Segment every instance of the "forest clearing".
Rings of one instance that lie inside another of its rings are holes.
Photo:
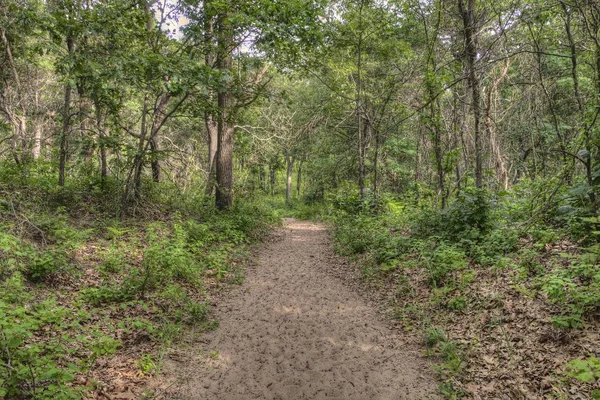
[[[460,399],[600,399],[600,3],[593,0],[55,0],[0,0],[0,399]]]

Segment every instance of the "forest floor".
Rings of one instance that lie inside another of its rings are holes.
[[[429,363],[420,356],[419,348],[411,338],[392,328],[372,303],[349,284],[352,280],[342,278],[348,270],[347,262],[333,253],[327,230],[321,225],[288,219],[284,227],[277,229],[258,252],[256,264],[248,269],[245,283],[227,293],[215,308],[215,317],[220,321],[219,329],[199,335],[192,332],[166,355],[160,376],[152,385],[159,398],[174,399],[357,399],[437,399],[437,387]]]

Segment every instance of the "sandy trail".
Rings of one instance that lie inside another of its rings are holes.
[[[292,220],[274,233],[274,238],[260,251],[256,268],[250,269],[243,285],[229,294],[216,310],[220,325],[218,329],[202,336],[182,354],[175,353],[166,359],[162,377],[163,397],[170,399],[219,399],[224,400],[269,399],[275,400],[318,399],[358,400],[381,399],[435,399],[436,386],[427,363],[383,322],[371,305],[327,271],[335,260],[325,227],[311,223]]]

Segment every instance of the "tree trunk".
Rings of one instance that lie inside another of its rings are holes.
[[[297,196],[299,199],[301,192],[301,186],[302,168],[302,161],[300,161],[297,171],[297,177],[296,188]]]
[[[207,182],[205,192],[205,196],[212,196],[215,184],[215,158],[217,153],[218,135],[218,125],[213,116],[207,113],[205,116],[205,124],[207,135],[208,153]]]
[[[360,200],[363,200],[365,192],[365,142],[363,128],[362,91],[362,47],[363,43],[362,18],[363,0],[360,0],[359,15],[359,36],[357,46],[357,59],[356,98],[355,113],[356,111],[357,125],[358,153],[359,167],[359,174],[358,179]]]
[[[152,124],[148,129],[148,118],[149,114],[148,105],[148,95],[145,95],[143,105],[140,132],[138,139],[138,147],[132,170],[133,177],[128,178],[128,182],[126,186],[123,205],[125,210],[128,207],[131,195],[131,186],[133,189],[134,199],[138,201],[141,199],[141,179],[148,149],[157,150],[157,136],[166,118],[166,110],[171,98],[171,93],[166,93],[161,95],[157,105],[153,111]],[[151,160],[151,165],[154,182],[160,179],[160,165],[157,160]]]
[[[286,178],[286,205],[290,205],[291,201],[292,181],[292,174],[293,170],[294,160],[291,156],[286,154],[285,158],[286,158],[287,169]]]
[[[275,169],[273,165],[270,165],[269,167],[270,181],[270,192],[271,196],[274,196],[275,194],[276,173]]]
[[[0,37],[4,45],[8,63],[10,69],[17,89],[17,93],[21,114],[17,116],[16,113],[12,113],[12,119],[14,132],[13,143],[14,159],[18,165],[20,162],[22,150],[25,148],[26,138],[26,125],[27,112],[23,90],[10,45],[4,29],[0,26]]]
[[[134,160],[133,171],[133,181],[128,183],[125,191],[126,199],[124,203],[124,208],[129,207],[130,194],[131,190],[129,186],[133,186],[134,199],[138,201],[141,197],[141,177],[143,168],[145,151],[145,141],[147,134],[148,100],[148,95],[145,95],[143,103],[141,125],[137,153]]]
[[[83,153],[83,158],[86,163],[90,162],[94,154],[93,144],[89,135],[90,135],[89,122],[87,117],[90,111],[90,105],[86,96],[84,87],[79,83],[77,84],[78,104],[78,109],[79,131],[80,141],[82,144],[81,152]]]
[[[157,139],[154,136],[149,139],[149,144],[151,152],[151,162],[152,178],[155,183],[160,183],[160,162],[158,158],[158,151],[159,151]]]
[[[221,210],[225,210],[231,208],[233,201],[232,193],[233,179],[233,138],[234,130],[232,120],[232,113],[233,97],[231,92],[230,83],[226,83],[220,87],[217,95],[219,116],[218,123],[216,166],[216,207]],[[219,53],[216,61],[218,70],[226,75],[229,74],[232,66],[232,57],[230,53],[233,46],[233,31],[229,19],[229,13],[226,11],[219,16],[218,27],[218,42]]]
[[[101,186],[103,190],[105,185],[105,184],[108,173],[107,159],[106,144],[106,139],[108,136],[108,130],[105,124],[103,118],[102,107],[96,95],[92,95],[93,102],[95,110],[96,120],[96,128],[99,137],[98,144],[100,156],[100,168]]]
[[[68,138],[70,126],[71,98],[72,89],[68,81],[65,85],[65,89],[63,109],[63,121],[60,139],[59,160],[59,173],[58,186],[64,186],[65,182],[66,165],[68,153],[67,154]],[[71,54],[74,49],[74,42],[72,37],[67,37],[66,41],[68,53]]]
[[[485,110],[485,128],[489,139],[491,152],[494,157],[494,164],[496,171],[498,182],[503,190],[508,190],[509,182],[509,176],[505,161],[500,146],[496,137],[496,131],[492,114],[493,112],[493,105],[498,87],[501,82],[505,77],[507,75],[511,59],[507,58],[499,76],[495,79],[493,79],[488,92],[487,99],[487,104]]]
[[[379,163],[379,153],[380,141],[379,132],[376,130],[374,134],[374,143],[373,166],[373,195],[377,197],[378,195],[378,181],[379,177],[378,173]]]
[[[34,129],[34,133],[33,144],[31,148],[31,154],[34,160],[38,160],[41,154],[41,149],[43,133],[43,118],[41,115],[39,104],[39,93],[36,89],[35,96],[35,108],[36,116]]]
[[[105,144],[101,144],[100,149],[100,172],[102,185],[104,185],[106,181],[108,174],[107,157],[107,153]],[[103,140],[106,136],[106,134],[102,132],[101,136],[101,140]]]
[[[100,146],[99,144],[100,152],[100,169],[101,181],[104,186],[104,184],[108,175],[107,155],[106,146],[107,131],[106,127],[102,125],[101,119],[98,120],[99,126],[98,126],[100,138]]]
[[[34,160],[38,160],[41,154],[41,150],[43,133],[43,128],[41,123],[37,122],[34,127],[34,139],[32,149],[32,156]]]
[[[207,181],[205,191],[207,197],[212,196],[215,187],[216,171],[215,161],[217,152],[218,142],[218,122],[213,114],[209,112],[205,112],[204,116],[205,126],[207,137],[208,157],[207,174]],[[205,63],[209,68],[216,68],[217,54],[214,32],[215,17],[212,8],[212,0],[206,0],[204,3],[204,43],[206,50]],[[208,102],[212,105],[214,101],[214,92],[210,90],[208,96]]]
[[[263,192],[266,192],[267,190],[266,175],[263,164],[262,163],[259,167],[259,181],[260,187]]]
[[[218,147],[216,159],[216,205],[218,209],[223,210],[231,208],[233,201],[232,193],[233,177],[233,135],[234,129],[226,120],[225,111],[219,120]],[[230,94],[220,94],[219,105],[224,108],[228,107]]]
[[[464,0],[459,0],[459,8],[462,15],[465,44],[465,48],[466,64],[468,72],[467,80],[471,89],[472,95],[472,106],[474,122],[474,140],[475,162],[475,182],[477,188],[483,188],[483,156],[482,152],[480,127],[481,121],[481,107],[479,81],[476,70],[477,54],[477,30],[474,6],[476,0],[467,0],[467,7],[465,8]]]
[[[68,152],[67,146],[68,144],[68,136],[70,124],[71,93],[72,91],[70,84],[66,82],[65,89],[63,111],[63,120],[62,129],[60,137],[59,150],[59,171],[58,186],[64,186],[65,182],[66,165]]]
[[[453,128],[452,129],[453,135],[451,143],[453,149],[461,148],[462,136],[462,130],[464,123],[464,115],[462,111],[461,103],[458,90],[453,90],[453,104],[452,108],[453,112],[452,124]],[[455,192],[457,197],[460,196],[461,190],[461,177],[460,158],[457,158],[455,167],[454,169],[456,186],[455,187]],[[450,195],[450,190],[448,190],[448,198]]]

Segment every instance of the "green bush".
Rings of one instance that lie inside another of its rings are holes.
[[[0,232],[0,267],[0,280],[10,278],[14,272],[19,271],[30,281],[37,282],[47,280],[60,274],[68,271],[70,263],[66,251],[60,247],[54,247],[38,248],[31,245],[19,238],[8,233]]]
[[[114,285],[105,285],[98,287],[91,287],[85,288],[80,291],[80,295],[83,300],[92,305],[97,306],[104,304],[128,301],[135,299],[135,289],[129,289],[127,285],[120,286]]]
[[[112,243],[108,249],[103,252],[101,265],[100,267],[102,272],[109,273],[113,273],[122,272],[126,269],[127,261],[123,253],[124,253],[123,249],[119,249],[115,243]]]
[[[512,253],[518,249],[520,234],[520,232],[514,229],[506,228],[502,229],[496,229],[491,231],[478,243],[474,243],[468,250],[470,256],[472,256],[475,261],[484,266],[491,266],[497,264],[500,259]]]
[[[25,282],[25,278],[23,276],[20,271],[15,271],[10,277],[4,280],[0,280],[0,292],[1,298],[5,301],[10,304],[22,303],[30,299]]]
[[[427,270],[429,274],[431,283],[434,287],[438,287],[444,285],[452,273],[463,269],[468,266],[468,261],[464,252],[452,246],[442,243],[441,243],[432,252],[428,250],[424,250],[421,255],[425,261]]]
[[[488,232],[491,227],[490,210],[490,201],[487,194],[482,190],[470,189],[462,192],[458,199],[445,209],[440,211],[429,209],[425,210],[415,222],[412,226],[412,230],[413,234],[419,237],[437,236],[449,242],[455,243],[459,243],[464,240],[471,241],[479,241]]]
[[[33,254],[32,255],[24,270],[24,275],[30,280],[36,282],[47,280],[57,276],[68,271],[69,267],[69,262],[67,254],[62,249],[49,249],[45,251],[39,251]]]
[[[334,233],[336,241],[336,250],[343,255],[349,255],[361,254],[373,249],[379,235],[384,238],[387,237],[379,225],[378,220],[368,216],[358,216],[354,217],[342,216],[335,217],[335,228]]]
[[[600,310],[600,275],[596,265],[582,263],[576,259],[568,268],[558,266],[550,273],[539,278],[542,290],[548,297],[550,301],[563,307],[563,311],[562,315],[555,317],[553,321],[555,326],[566,328],[583,328],[583,316],[593,314]]]

